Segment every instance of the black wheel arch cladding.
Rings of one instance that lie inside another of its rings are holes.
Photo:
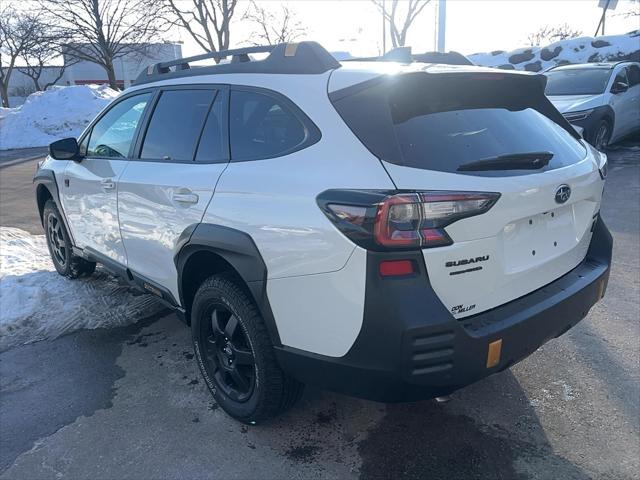
[[[44,220],[43,216],[44,206],[48,198],[51,198],[57,206],[62,220],[72,245],[75,245],[73,234],[70,228],[63,208],[60,201],[60,197],[55,173],[53,170],[39,168],[33,179],[33,183],[36,188],[36,201],[41,223],[44,229]]]
[[[580,127],[584,129],[583,137],[589,141],[593,141],[598,127],[603,120],[608,122],[611,129],[610,134],[612,133],[615,120],[615,113],[610,105],[602,105],[594,108],[592,113],[589,116],[582,120],[572,122],[572,124]]]
[[[188,321],[190,313],[189,297],[185,287],[188,281],[186,269],[190,260],[194,255],[209,252],[224,260],[242,281],[256,304],[266,324],[272,343],[277,346],[281,344],[274,318],[267,296],[266,288],[267,278],[267,267],[255,243],[250,235],[245,232],[224,226],[206,223],[192,224],[184,230],[177,243],[174,259],[178,277],[178,288],[180,304],[185,308]],[[210,275],[218,273],[212,264]]]

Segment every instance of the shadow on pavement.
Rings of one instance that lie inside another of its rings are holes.
[[[542,462],[550,470],[548,476],[543,473],[542,478],[582,479],[589,477],[584,471],[565,459],[555,454],[545,436],[536,414],[523,390],[512,373],[506,372],[496,377],[477,384],[472,395],[466,394],[464,400],[453,399],[451,404],[438,404],[433,401],[387,406],[387,414],[359,445],[359,451],[362,458],[361,479],[401,478],[406,479],[453,479],[462,478],[485,479],[527,479]],[[487,425],[478,423],[470,416],[453,412],[454,404],[459,401],[481,403],[484,411],[493,403],[494,408],[507,408],[510,415],[519,422],[525,422],[530,434],[520,435],[497,424]],[[503,398],[508,397],[507,406],[493,400],[497,394]],[[499,389],[494,389],[496,382],[500,382]]]

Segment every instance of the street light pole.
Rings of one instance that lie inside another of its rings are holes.
[[[437,52],[445,52],[446,23],[446,0],[438,0],[438,25],[437,30],[438,34],[437,41]]]
[[[386,20],[385,16],[386,12],[385,7],[385,0],[382,0],[382,41],[383,49],[382,54],[383,56],[386,52]]]

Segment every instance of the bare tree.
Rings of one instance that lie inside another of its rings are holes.
[[[90,62],[101,66],[105,71],[111,88],[118,89],[114,64],[115,60],[131,54],[145,54],[149,42],[156,41],[166,28],[161,20],[161,4],[152,0],[40,0],[41,5],[53,24],[66,31],[70,41],[64,45],[65,62],[70,59]]]
[[[264,44],[273,45],[281,43],[291,42],[301,37],[306,33],[306,29],[291,10],[287,4],[281,2],[279,12],[259,6],[255,0],[252,0],[250,8],[245,17],[248,20],[256,24],[257,29],[252,35],[252,40],[254,44],[259,45]]]
[[[417,17],[424,9],[426,5],[430,3],[430,0],[390,0],[390,3],[383,0],[371,0],[378,8],[382,13],[389,26],[391,37],[393,47],[405,46],[407,34],[410,28]],[[390,9],[386,7],[387,2],[391,4]],[[405,10],[404,15],[398,10]],[[403,7],[399,9],[399,5]]]
[[[33,47],[36,41],[34,34],[39,22],[38,15],[27,12],[19,12],[9,7],[0,10],[0,94],[3,107],[9,107],[9,99],[8,92],[9,82],[18,59],[22,57],[26,51]]]
[[[69,59],[63,62],[62,53],[64,46],[69,40],[66,31],[47,24],[39,19],[33,31],[32,35],[34,42],[22,55],[24,66],[18,66],[16,69],[31,79],[34,85],[34,91],[38,91],[45,90],[51,86],[56,84],[63,76],[67,67],[77,62],[79,60]],[[55,72],[55,77],[45,75],[46,81],[42,84],[43,76],[47,70]],[[55,67],[50,66],[56,60],[62,62],[62,66]]]
[[[527,40],[530,46],[537,46],[546,45],[558,41],[577,37],[582,34],[582,30],[573,29],[566,23],[555,26],[543,26],[536,31],[528,35]]]
[[[228,49],[230,42],[230,24],[235,12],[238,0],[161,0],[166,10],[169,23],[185,29],[197,44],[204,50],[208,52],[214,52]]]

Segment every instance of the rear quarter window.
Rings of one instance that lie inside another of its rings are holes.
[[[307,147],[319,140],[320,133],[316,126],[291,102],[279,96],[256,91],[232,90],[230,100],[229,120],[231,155],[232,161],[242,161],[272,158],[286,155]]]

